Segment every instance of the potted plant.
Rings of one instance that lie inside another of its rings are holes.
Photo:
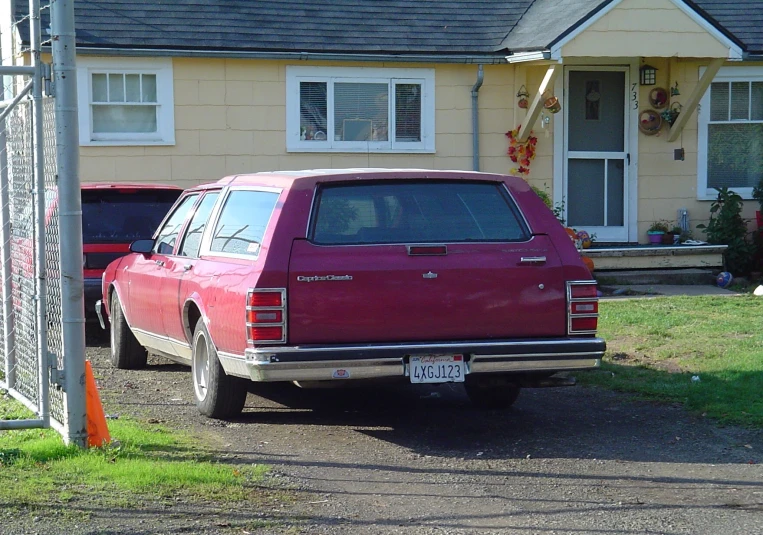
[[[655,244],[660,244],[662,241],[664,235],[668,232],[669,228],[667,222],[660,220],[652,223],[647,232],[649,239],[650,243]]]
[[[763,230],[763,177],[762,175],[756,186],[753,187],[752,194],[753,198],[759,203],[759,210],[756,211],[756,217],[757,221],[758,229]]]
[[[680,226],[676,225],[671,229],[670,233],[671,233],[673,237],[671,243],[674,244],[680,244],[680,239],[683,232],[683,230]]]

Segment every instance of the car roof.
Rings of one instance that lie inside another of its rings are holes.
[[[516,177],[509,177],[505,175],[459,170],[432,170],[408,168],[393,169],[383,168],[350,168],[346,169],[320,169],[262,172],[227,176],[215,182],[204,184],[192,189],[205,189],[216,186],[258,186],[291,187],[300,182],[306,183],[365,180],[424,179],[464,179],[496,181],[512,180]]]
[[[182,190],[183,188],[173,185],[160,184],[140,182],[83,182],[81,185],[81,189],[85,190],[98,189],[153,189],[176,190]]]

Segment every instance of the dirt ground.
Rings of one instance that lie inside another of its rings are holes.
[[[58,513],[0,514],[0,534],[210,534],[214,533],[401,534],[700,534],[749,535],[763,532],[763,431],[721,427],[701,417],[690,416],[679,407],[639,401],[624,395],[584,387],[524,390],[514,408],[502,412],[473,409],[460,388],[449,386],[424,389],[407,386],[345,390],[301,390],[291,385],[253,385],[243,415],[230,423],[200,417],[193,404],[190,369],[153,357],[146,371],[117,371],[108,363],[108,348],[102,344],[88,348],[107,413],[149,419],[208,438],[222,461],[237,463],[266,463],[272,467],[276,487],[285,488],[296,498],[285,505],[248,505],[218,508],[165,501],[140,508],[116,511],[100,507],[97,500],[67,506],[83,513],[82,519]]]

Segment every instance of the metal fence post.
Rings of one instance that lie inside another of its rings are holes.
[[[82,235],[80,179],[79,172],[79,136],[78,131],[74,0],[52,0],[51,7],[53,67],[54,73],[56,130],[59,204],[61,288],[62,307],[65,387],[67,398],[66,441],[86,448],[87,437],[85,389],[85,329]]]
[[[40,361],[39,372],[39,398],[40,416],[45,426],[49,428],[50,414],[48,349],[47,338],[45,246],[45,216],[46,212],[45,193],[43,118],[43,83],[41,55],[41,29],[39,0],[29,0],[30,18],[30,37],[32,65],[35,69],[32,92],[34,181],[33,180],[34,198],[36,203],[34,233],[35,275],[37,350]]]
[[[65,387],[67,396],[65,441],[83,447],[87,445],[86,406],[85,395],[85,331],[82,230],[82,214],[79,169],[79,144],[77,102],[75,22],[74,15],[74,0],[52,0],[51,7],[53,66],[54,75],[59,207],[61,292],[62,308]]]

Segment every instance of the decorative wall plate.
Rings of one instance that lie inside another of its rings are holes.
[[[650,91],[648,99],[652,107],[656,109],[660,109],[665,107],[668,103],[669,96],[667,90],[661,87],[656,87]]]
[[[647,135],[654,135],[658,133],[662,126],[663,119],[659,111],[648,109],[640,112],[638,120],[638,127],[641,132]]]

